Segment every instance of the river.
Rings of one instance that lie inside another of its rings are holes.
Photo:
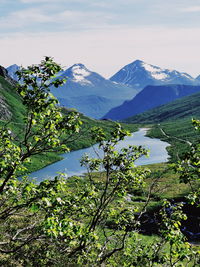
[[[95,150],[99,148],[97,144],[88,148],[82,149],[68,153],[62,154],[63,159],[44,168],[30,174],[29,176],[39,182],[45,179],[51,179],[60,173],[65,173],[67,177],[74,175],[80,175],[86,172],[85,168],[80,166],[79,162],[83,154],[87,153],[91,157],[96,157]],[[119,150],[123,147],[127,147],[129,145],[141,145],[150,150],[150,157],[148,158],[144,157],[144,156],[136,161],[136,165],[143,165],[164,162],[166,162],[168,158],[168,154],[167,153],[166,148],[169,144],[158,139],[153,139],[145,136],[148,129],[146,128],[142,128],[138,131],[133,133],[131,136],[127,137],[117,145],[117,150]]]

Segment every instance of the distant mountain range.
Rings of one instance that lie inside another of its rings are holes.
[[[126,122],[131,123],[160,123],[165,121],[189,118],[200,118],[200,92],[181,98],[169,103],[149,110],[143,113],[141,113],[132,117],[125,119]]]
[[[184,85],[162,85],[160,86],[147,86],[131,100],[130,101],[126,101],[121,105],[110,110],[104,117],[105,118],[115,120],[121,120],[135,115],[143,112],[152,108],[165,104],[182,97],[190,95],[199,91],[200,91],[200,86]]]
[[[173,84],[177,84],[196,85],[200,83],[200,77],[196,79],[192,77],[188,74],[186,73],[182,73],[175,70],[163,69],[159,67],[152,65],[146,63],[140,60],[137,60],[125,66],[121,69],[114,75],[109,80],[119,83],[125,84],[139,90],[139,91],[148,85],[160,85]]]
[[[57,97],[61,105],[63,106],[75,108],[86,115],[95,118],[100,118],[113,107],[121,104],[127,99],[129,99],[136,95],[137,91],[130,87],[126,85],[116,83],[106,79],[97,73],[93,72],[88,69],[82,64],[74,64],[74,65],[62,72],[58,74],[58,77],[67,77],[67,82],[62,86],[58,88],[51,88],[52,93]],[[20,67],[13,65],[7,68],[8,72],[11,77],[15,78],[15,72]]]
[[[106,79],[97,73],[93,72],[88,69],[82,64],[76,64],[64,71],[60,76],[63,77],[67,77],[67,81],[66,84],[58,88],[51,88],[52,93],[56,96],[62,105],[75,108],[82,112],[86,115],[95,118],[100,118],[113,107],[118,105],[124,102],[124,100],[129,99],[137,93],[134,89],[125,85],[116,83]]]
[[[162,69],[159,67],[148,64],[140,60],[137,60],[125,66],[109,79],[106,79],[97,73],[89,70],[87,67],[82,64],[75,64],[57,75],[59,76],[68,78],[66,84],[59,88],[51,88],[52,93],[57,97],[62,107],[63,106],[74,108],[88,116],[95,118],[110,118],[115,120],[119,120],[139,113],[151,108],[167,103],[183,96],[191,94],[199,90],[195,87],[184,87],[189,85],[191,86],[200,85],[200,75],[195,79],[188,74],[179,72],[175,70]],[[17,79],[15,72],[20,68],[16,65],[13,65],[7,68],[9,74],[13,79]],[[184,86],[177,86],[179,85],[186,85]]]

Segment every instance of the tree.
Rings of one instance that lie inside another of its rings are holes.
[[[196,143],[192,144],[188,152],[184,154],[184,155],[181,160],[180,160],[176,166],[176,170],[180,173],[180,182],[186,183],[190,184],[191,189],[191,193],[188,198],[192,204],[200,205],[200,191],[199,187],[200,179],[200,141],[199,139]],[[200,120],[193,119],[192,121],[194,128],[195,126],[196,131],[200,132]]]
[[[147,151],[140,146],[130,146],[119,151],[115,149],[116,144],[128,134],[118,123],[111,134],[111,138],[107,141],[104,132],[99,128],[91,129],[91,134],[103,152],[103,158],[97,152],[97,158],[92,159],[85,155],[80,163],[88,169],[88,174],[84,177],[73,177],[66,179],[61,175],[52,180],[46,180],[38,184],[31,181],[25,177],[21,180],[17,178],[19,171],[23,173],[32,156],[46,152],[62,152],[68,150],[67,144],[81,128],[81,123],[77,113],[71,112],[64,116],[57,104],[57,100],[50,94],[49,89],[51,85],[60,86],[64,81],[56,78],[55,74],[61,70],[60,66],[54,62],[52,58],[46,57],[40,64],[31,66],[18,72],[19,78],[22,82],[17,89],[27,110],[24,126],[21,134],[17,137],[7,126],[1,129],[0,152],[1,156],[0,165],[1,184],[0,189],[0,264],[6,266],[100,266],[104,264],[111,266],[150,266],[174,266],[181,262],[185,263],[193,259],[193,262],[197,262],[193,252],[181,233],[180,228],[181,221],[184,217],[178,207],[171,207],[167,201],[161,213],[163,220],[160,239],[147,244],[141,241],[139,234],[141,216],[145,213],[151,194],[151,187],[142,208],[129,203],[128,198],[142,188],[149,173],[147,168],[135,166],[135,160],[143,155],[147,155]],[[166,213],[170,206],[172,213]],[[170,251],[166,252],[169,245]]]
[[[61,70],[61,67],[57,64],[50,57],[46,57],[40,64],[31,66],[26,69],[23,68],[17,72],[19,78],[22,82],[16,88],[22,99],[23,104],[27,107],[27,113],[22,126],[22,131],[17,136],[12,131],[7,124],[0,129],[1,136],[0,145],[0,184],[1,206],[0,218],[2,222],[1,226],[3,231],[5,223],[9,225],[9,233],[1,236],[2,241],[0,245],[4,247],[0,251],[5,254],[17,251],[26,244],[37,238],[38,234],[30,235],[26,232],[35,231],[35,223],[28,222],[16,228],[11,223],[15,215],[22,211],[23,219],[30,215],[25,208],[29,208],[38,198],[42,198],[47,192],[47,187],[42,185],[38,187],[29,181],[20,180],[16,177],[21,173],[26,172],[26,165],[31,163],[31,156],[47,152],[64,152],[69,150],[66,145],[75,134],[79,131],[81,123],[77,113],[71,112],[64,116],[57,104],[58,102],[50,92],[50,86],[54,85],[56,87],[63,84],[66,80],[55,78],[55,74]]]

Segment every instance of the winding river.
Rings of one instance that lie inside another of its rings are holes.
[[[45,179],[51,179],[60,173],[66,173],[66,177],[74,175],[80,175],[86,172],[85,168],[80,166],[79,162],[83,154],[87,153],[91,158],[96,156],[95,150],[99,149],[97,144],[93,146],[88,148],[82,149],[68,153],[62,154],[63,159],[42,169],[37,171],[30,174],[30,177],[35,179],[39,182]],[[143,165],[164,162],[166,162],[168,158],[168,154],[167,153],[166,148],[169,144],[158,139],[153,139],[145,136],[148,129],[146,128],[141,128],[140,130],[132,134],[132,136],[127,137],[117,145],[117,150],[119,150],[123,147],[127,147],[129,145],[141,145],[150,150],[150,158],[143,157],[137,160],[136,163],[138,165]]]

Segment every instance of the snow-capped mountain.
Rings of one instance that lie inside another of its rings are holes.
[[[136,90],[126,85],[119,84],[106,79],[97,73],[89,70],[85,65],[81,64],[75,64],[63,72],[60,76],[67,78],[67,82],[62,87],[56,88],[51,89],[52,93],[56,96],[63,106],[73,107],[77,109],[87,115],[96,118],[100,118],[112,108],[123,103],[126,99],[130,99],[136,95]]]
[[[7,68],[8,74],[11,78],[17,81],[18,80],[18,76],[16,74],[16,70],[17,72],[20,68],[18,65],[14,64],[12,65]]]
[[[106,79],[97,73],[89,70],[86,66],[80,63],[79,64],[75,64],[66,70],[60,75],[63,77],[67,77],[67,82],[65,86],[63,87],[67,87],[69,88],[72,84],[76,86],[77,88],[82,87],[84,87],[81,94],[87,95],[91,95],[92,92],[96,93],[92,95],[97,95],[105,97],[111,96],[113,98],[125,99],[129,98],[136,92],[133,88],[122,85],[115,82],[109,81],[111,80]],[[73,95],[74,97],[74,93],[72,91]],[[114,96],[113,94],[114,91]]]
[[[186,73],[182,73],[175,70],[163,69],[159,67],[151,65],[139,60],[137,60],[132,63],[127,65],[108,80],[97,73],[90,70],[81,63],[75,64],[69,68],[57,74],[57,77],[67,77],[67,82],[62,87],[56,88],[51,88],[52,93],[60,100],[61,105],[75,108],[86,115],[95,118],[101,118],[113,108],[121,105],[124,101],[132,99],[141,90],[148,85],[176,85],[180,84],[189,85],[200,85],[200,76],[195,79]],[[15,64],[7,68],[9,74],[13,79],[17,80],[17,77],[15,73],[20,67]],[[168,99],[167,94],[165,99]]]
[[[63,76],[65,75],[67,76],[74,82],[82,84],[88,84],[92,85],[92,82],[91,82],[89,77],[91,76],[92,72],[86,68],[83,64],[79,63],[81,64],[75,64],[64,72],[63,75]],[[100,79],[101,81],[101,78]]]
[[[159,67],[149,64],[146,63],[140,60],[137,60],[127,65],[120,70],[114,75],[109,80],[113,81],[131,86],[136,89],[140,90],[144,88],[145,86],[150,85],[159,85],[174,84],[178,84],[195,85],[199,84],[198,80],[194,79],[193,77],[186,73],[179,72],[175,70],[163,69]]]
[[[121,104],[127,99],[130,99],[138,93],[132,88],[128,86],[116,83],[106,79],[97,73],[90,71],[87,67],[80,63],[79,64],[75,64],[69,68],[57,74],[57,77],[67,77],[67,82],[62,87],[56,88],[51,88],[51,92],[57,97],[60,102],[61,106],[71,107],[75,108],[86,115],[95,118],[100,118],[112,108]],[[21,68],[15,64],[8,67],[7,70],[9,74],[13,79],[18,80],[17,75],[14,73]]]

